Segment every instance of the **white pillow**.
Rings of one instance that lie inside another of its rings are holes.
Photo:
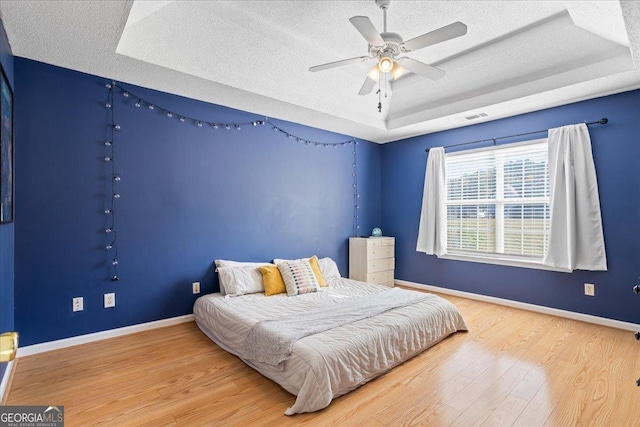
[[[217,268],[222,267],[237,267],[252,266],[257,268],[258,267],[266,265],[267,265],[271,264],[267,262],[242,262],[227,260],[215,260],[215,264]]]
[[[249,266],[257,268],[266,265],[270,265],[269,263],[247,262],[242,262],[227,260],[215,260],[216,272],[220,272],[217,270],[221,267],[247,267]],[[226,291],[222,280],[219,280],[220,288],[220,293],[225,296]]]
[[[279,270],[283,278],[288,296],[293,296],[301,294],[316,292],[320,291],[320,286],[315,274],[311,266],[307,260],[303,259],[304,260],[290,261],[284,261],[277,264]]]
[[[262,275],[256,266],[241,266],[239,267],[219,267],[218,272],[221,288],[224,287],[227,296],[238,296],[247,294],[264,292],[264,289]]]
[[[341,277],[338,267],[334,260],[329,257],[324,257],[326,258],[318,259],[319,269],[320,267],[321,272],[325,279],[337,278]]]
[[[300,261],[304,260],[308,260],[310,258],[300,258],[298,259],[274,259],[273,262],[276,265],[283,262]]]

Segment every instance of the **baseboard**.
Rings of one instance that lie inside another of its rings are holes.
[[[18,358],[69,347],[106,339],[130,334],[192,321],[195,319],[192,313],[188,315],[180,316],[151,322],[98,332],[44,343],[27,346],[18,349],[17,356]]]
[[[439,293],[452,295],[461,297],[510,307],[557,316],[599,325],[632,331],[636,331],[640,330],[640,325],[632,323],[611,319],[580,313],[537,305],[488,296],[461,291],[396,279],[395,283],[400,285]]]
[[[14,360],[9,362],[2,378],[0,382],[0,406],[5,406],[8,396],[8,394],[13,376],[14,370],[14,365],[18,361]]]

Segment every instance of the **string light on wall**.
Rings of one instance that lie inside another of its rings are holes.
[[[359,223],[359,202],[360,196],[358,192],[357,167],[357,152],[356,147],[359,143],[353,138],[345,141],[337,142],[325,142],[310,140],[294,134],[273,123],[268,117],[266,117],[248,122],[234,123],[228,123],[212,122],[179,114],[150,102],[112,81],[111,85],[107,85],[110,89],[110,104],[113,105],[113,92],[116,88],[121,92],[123,97],[135,99],[134,106],[138,108],[145,107],[150,111],[157,110],[164,116],[169,119],[177,117],[179,122],[183,123],[187,122],[201,128],[207,127],[216,130],[222,130],[229,131],[233,129],[237,131],[241,130],[243,126],[249,126],[254,127],[266,125],[270,126],[273,131],[280,134],[289,139],[307,146],[326,148],[330,147],[334,148],[352,146],[353,206],[353,237],[357,236],[360,228]],[[113,123],[113,113],[111,118]]]
[[[116,190],[116,185],[122,178],[117,174],[116,163],[116,132],[122,128],[115,123],[114,90],[116,86],[116,82],[112,82],[105,85],[108,90],[108,101],[105,105],[108,111],[107,134],[107,139],[104,143],[106,154],[104,159],[107,165],[106,171],[108,176],[107,183],[107,198],[106,202],[107,206],[104,211],[107,218],[107,223],[105,231],[107,236],[106,240],[105,249],[108,252],[110,261],[109,266],[111,281],[119,281],[118,270],[118,253],[115,208],[115,200],[120,198],[120,194]],[[123,96],[127,97],[130,95],[126,92]]]

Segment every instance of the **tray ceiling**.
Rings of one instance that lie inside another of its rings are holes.
[[[359,63],[315,73],[308,72],[310,66],[367,54],[367,43],[348,21],[351,16],[366,15],[382,31],[382,13],[372,1],[77,1],[31,2],[2,0],[0,11],[14,55],[256,113],[263,116],[284,119],[381,143],[485,121],[640,87],[640,3],[633,1],[393,1],[388,11],[388,30],[398,33],[406,40],[459,20],[469,27],[466,35],[406,55],[446,71],[444,78],[433,82],[411,73],[382,88],[383,111],[378,113],[375,90],[365,97],[357,94],[373,62]]]

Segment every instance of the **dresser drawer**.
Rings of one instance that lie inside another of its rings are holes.
[[[372,246],[367,248],[367,259],[372,260],[388,258],[394,258],[394,245],[388,245],[386,246]]]
[[[394,270],[389,270],[385,271],[373,273],[368,273],[365,280],[367,283],[380,284],[388,284],[389,282],[393,282],[394,278]]]
[[[384,271],[389,270],[393,270],[395,266],[395,258],[385,258],[383,259],[373,259],[368,261],[366,268],[367,273],[372,273]]]
[[[375,247],[394,246],[395,240],[395,238],[391,237],[379,237],[375,238],[369,238],[366,240],[367,244],[367,247],[372,248],[370,247]]]

